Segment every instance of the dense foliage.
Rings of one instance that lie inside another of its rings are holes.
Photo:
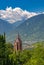
[[[30,47],[27,51],[27,49],[20,51],[15,52],[13,48],[13,45],[10,43],[6,43],[5,37],[5,33],[4,35],[0,35],[0,65],[44,65],[44,42],[38,42],[36,43],[31,45],[32,49],[30,51]]]

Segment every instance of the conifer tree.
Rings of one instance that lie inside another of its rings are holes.
[[[5,32],[4,35],[0,35],[0,57],[1,63],[0,61],[1,65],[5,65]]]

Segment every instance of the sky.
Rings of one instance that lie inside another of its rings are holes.
[[[43,12],[44,10],[44,0],[0,0],[0,11],[2,9],[6,9],[6,7],[13,7],[11,8],[19,7],[23,9],[24,11],[26,9],[28,11],[39,12]]]
[[[13,23],[17,21],[22,21],[27,19],[36,15],[43,14],[44,14],[44,0],[0,0],[0,18],[9,22],[9,23]]]

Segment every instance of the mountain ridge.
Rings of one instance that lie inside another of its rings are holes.
[[[17,35],[19,33],[21,37],[22,41],[43,41],[44,40],[44,14],[39,14],[39,15],[34,16],[24,21],[21,22],[20,20],[19,22],[16,22],[16,24],[15,23],[11,24],[9,23],[9,26],[8,25],[5,26],[4,29],[6,29],[4,30],[5,33],[5,30],[6,30],[6,33],[7,33],[6,36],[7,37],[7,41],[10,41],[11,42],[11,41],[14,41],[16,38]],[[2,25],[2,22],[0,23],[0,25]],[[0,27],[0,31],[1,31],[1,27]],[[9,32],[7,28],[9,28]],[[6,23],[7,21],[5,21]],[[3,20],[2,20],[3,21]],[[4,23],[3,23],[4,24]],[[7,24],[8,24],[8,23]],[[7,26],[8,26],[8,27]],[[3,28],[3,27],[2,27]],[[2,30],[3,30],[3,29]],[[2,32],[3,32],[3,31]]]
[[[18,31],[21,36],[21,39],[24,41],[40,41],[44,40],[44,14],[41,14],[30,18],[17,27],[16,28],[13,32],[13,37],[10,37],[15,39],[17,34],[18,34]],[[27,39],[26,40],[26,38],[27,38]]]

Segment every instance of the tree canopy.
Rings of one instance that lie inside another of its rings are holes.
[[[34,47],[30,50],[30,49],[31,48],[27,49],[20,51],[15,52],[13,48],[13,45],[9,42],[8,44],[6,41],[5,33],[4,35],[0,35],[0,65],[44,65],[44,42],[38,42],[31,45],[32,46]]]

